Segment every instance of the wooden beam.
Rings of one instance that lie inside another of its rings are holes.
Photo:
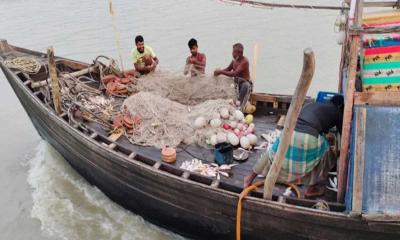
[[[346,91],[346,96],[344,109],[343,122],[340,156],[338,170],[338,189],[337,202],[343,202],[347,184],[348,153],[349,149],[350,135],[354,101],[355,83],[357,72],[357,60],[359,51],[360,43],[360,38],[357,34],[351,37],[350,54],[350,61],[348,69],[348,81]],[[355,26],[359,26],[361,22],[363,9],[362,0],[357,0],[356,5],[356,14],[355,18],[356,20],[354,24]]]
[[[356,136],[355,135],[354,162],[354,178],[353,183],[352,206],[352,212],[359,214],[361,214],[362,210],[363,188],[364,167],[365,151],[365,142],[366,120],[366,107],[360,107],[356,109],[357,122],[356,120],[355,132]]]
[[[368,221],[385,222],[396,222],[396,223],[400,222],[400,214],[363,214],[362,217],[362,219]]]
[[[31,83],[31,87],[34,88],[38,88],[43,87],[48,85],[48,80],[44,80],[42,81],[36,81]]]
[[[364,7],[389,7],[393,8],[393,7],[397,6],[398,2],[396,1],[382,1],[380,2],[364,2]]]
[[[285,121],[284,128],[281,135],[280,139],[280,143],[276,154],[275,154],[273,162],[266,177],[264,185],[264,199],[272,200],[272,195],[274,187],[280,173],[283,162],[285,158],[288,147],[290,143],[299,114],[302,107],[315,70],[315,59],[313,51],[310,49],[306,49],[304,52],[304,60],[302,73],[297,86]]]
[[[7,40],[3,39],[0,39],[0,52],[6,52],[11,50],[11,48],[8,43]]]
[[[400,92],[356,92],[354,96],[354,104],[357,105],[374,105],[393,106],[400,106]]]
[[[75,78],[92,72],[96,69],[97,66],[91,66],[86,68],[85,68],[81,70],[75,72],[62,74],[61,77],[75,77]]]
[[[379,27],[369,28],[351,27],[349,29],[349,34],[352,35],[359,35],[362,33],[372,34],[385,33],[399,32],[400,30],[400,26],[391,26],[387,27]]]
[[[49,76],[51,80],[51,87],[53,103],[55,108],[56,113],[59,114],[62,112],[61,105],[61,95],[59,82],[57,74],[56,64],[55,63],[54,52],[53,47],[49,47],[47,50],[48,64],[49,72]]]
[[[251,101],[255,101],[268,102],[275,102],[277,101],[277,97],[272,95],[259,93],[252,93],[250,97]]]

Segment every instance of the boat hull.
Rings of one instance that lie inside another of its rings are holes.
[[[202,239],[235,239],[236,206],[238,199],[238,194],[170,174],[114,151],[91,138],[72,126],[48,109],[44,105],[23,83],[14,72],[2,65],[3,71],[39,134],[57,150],[70,164],[74,169],[90,183],[96,186],[112,200],[129,210],[142,216],[147,220],[158,225],[190,237]],[[378,223],[371,225],[359,218],[352,218],[342,213],[324,212],[250,197],[244,202],[242,217],[242,239],[383,239],[400,238],[400,227],[396,224],[386,224]]]

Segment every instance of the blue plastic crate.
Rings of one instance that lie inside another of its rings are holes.
[[[323,103],[328,103],[333,96],[340,95],[340,94],[332,92],[328,92],[320,91],[320,93],[319,91],[316,99],[316,102]]]

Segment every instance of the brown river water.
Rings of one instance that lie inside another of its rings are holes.
[[[308,95],[315,96],[318,90],[336,90],[340,49],[336,42],[337,36],[334,32],[334,22],[339,12],[283,9],[266,9],[226,4],[218,0],[114,0],[114,9],[121,38],[121,50],[125,68],[131,67],[130,51],[136,34],[143,34],[147,44],[153,47],[160,60],[160,69],[181,73],[188,51],[187,42],[190,37],[198,38],[200,51],[206,53],[208,62],[206,72],[210,74],[216,67],[225,67],[231,59],[231,45],[241,41],[245,47],[245,54],[252,62],[253,56],[253,46],[257,44],[259,49],[256,70],[255,89],[260,92],[283,93],[291,94],[294,90],[302,67],[302,50],[307,47],[312,47],[316,55],[316,73]],[[146,222],[141,217],[127,211],[112,202],[96,188],[89,185],[77,173],[73,171],[61,156],[39,137],[2,73],[0,73],[0,130],[2,137],[0,141],[0,190],[0,239],[85,239],[89,240],[108,239],[183,239],[180,236]],[[0,38],[4,38],[14,45],[45,52],[46,47],[53,46],[57,55],[88,62],[100,54],[118,58],[111,18],[108,12],[108,0],[0,0]],[[291,3],[303,3],[340,5],[340,0],[308,1],[292,0]],[[289,1],[274,0],[280,3]]]

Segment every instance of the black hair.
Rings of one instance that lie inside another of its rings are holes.
[[[241,43],[237,43],[233,45],[233,48],[237,48],[241,50],[242,52],[244,49],[244,48],[242,44]]]
[[[139,43],[140,42],[144,42],[144,40],[143,36],[139,35],[138,34],[135,38],[135,44]]]
[[[337,95],[333,96],[330,100],[330,102],[336,106],[336,107],[341,108],[344,106],[344,97],[341,95]]]
[[[189,49],[192,49],[195,45],[197,48],[198,44],[197,46],[197,40],[193,38],[191,38],[188,43]]]

